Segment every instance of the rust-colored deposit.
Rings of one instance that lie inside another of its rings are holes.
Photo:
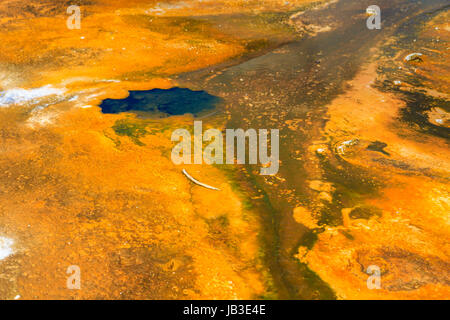
[[[141,119],[132,114],[104,115],[97,106],[103,98],[123,98],[132,90],[173,87],[172,75],[216,64],[245,53],[247,40],[224,33],[210,23],[189,18],[195,13],[220,13],[265,8],[256,2],[252,4],[236,1],[230,6],[219,3],[192,1],[186,7],[175,6],[170,0],[162,10],[156,1],[100,1],[78,2],[82,9],[82,29],[67,30],[65,7],[56,1],[21,1],[4,1],[0,4],[1,44],[0,62],[2,66],[0,85],[3,91],[42,88],[51,94],[39,101],[48,107],[40,108],[24,99],[0,111],[1,166],[0,223],[1,247],[11,245],[13,253],[0,263],[0,298],[51,299],[248,299],[266,295],[270,278],[260,259],[259,218],[242,206],[242,197],[236,189],[232,190],[224,173],[211,166],[186,166],[190,173],[200,180],[219,187],[220,193],[193,185],[170,160],[171,143],[170,136],[174,128],[193,126],[191,115],[158,120]],[[81,290],[68,290],[66,269],[72,265],[80,266],[81,273]],[[116,134],[116,125],[139,129],[139,137]],[[268,9],[276,8],[281,1],[268,1]],[[308,1],[291,1],[291,5]]]
[[[311,251],[301,245],[296,257],[309,266],[335,290],[337,297],[343,299],[448,299],[450,294],[449,261],[450,251],[449,240],[450,220],[449,151],[448,138],[443,137],[438,130],[426,131],[436,126],[448,128],[448,110],[437,108],[424,112],[432,127],[422,123],[414,124],[405,116],[406,103],[397,95],[381,91],[379,84],[384,80],[407,93],[425,89],[431,104],[433,98],[448,99],[449,85],[448,52],[447,48],[449,37],[448,13],[442,13],[422,27],[418,40],[426,39],[430,47],[421,47],[421,60],[409,62],[404,59],[411,51],[400,50],[394,60],[396,70],[406,69],[406,81],[387,79],[385,74],[377,74],[376,69],[378,62],[366,66],[355,79],[349,82],[347,92],[336,99],[328,106],[328,120],[321,139],[312,145],[311,149],[320,159],[329,158],[329,165],[336,168],[350,167],[352,171],[361,173],[360,187],[352,191],[360,194],[355,202],[341,210],[341,224],[333,226],[325,225]],[[335,191],[343,186],[339,180],[331,181],[312,181],[311,189],[317,190],[317,196],[328,197],[330,202]],[[311,229],[318,228],[316,215],[299,206],[294,212],[294,218]],[[367,286],[368,266],[379,266],[381,273],[381,289],[372,289]],[[411,80],[420,76],[424,77],[424,88],[415,87]],[[368,195],[362,190],[369,185],[377,185]]]

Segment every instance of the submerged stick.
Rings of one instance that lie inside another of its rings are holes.
[[[208,189],[219,191],[221,190],[217,188],[216,188],[200,182],[189,175],[185,169],[182,170],[182,171],[185,176],[190,180],[196,184]]]

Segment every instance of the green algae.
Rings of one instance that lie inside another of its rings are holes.
[[[120,136],[128,136],[135,144],[141,146],[146,145],[139,140],[139,139],[150,133],[146,129],[147,124],[145,122],[137,120],[133,120],[129,118],[117,120],[113,127],[112,127],[115,133]]]

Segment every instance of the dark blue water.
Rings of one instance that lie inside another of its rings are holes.
[[[222,100],[221,98],[211,95],[205,91],[195,91],[185,88],[174,87],[170,89],[156,89],[144,91],[130,91],[129,96],[124,99],[107,99],[103,100],[100,106],[103,113],[116,113],[134,111],[140,111],[152,113],[164,113],[168,115],[182,115],[188,113],[196,115],[205,111],[214,109]]]

